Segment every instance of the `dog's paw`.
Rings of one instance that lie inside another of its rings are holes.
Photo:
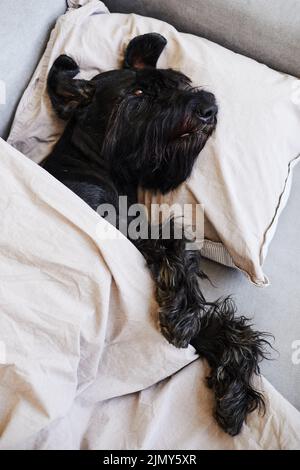
[[[160,330],[162,334],[166,339],[166,340],[177,348],[187,348],[189,344],[190,338],[186,339],[179,336],[179,337],[175,335],[173,330],[171,330],[167,327],[160,324]]]
[[[263,395],[249,384],[246,384],[237,380],[229,386],[226,391],[222,389],[223,396],[217,397],[216,395],[216,405],[214,413],[216,420],[221,428],[228,434],[232,436],[238,435],[241,431],[248,414],[256,410],[259,413],[263,415],[266,408]],[[214,390],[218,395],[218,388]]]
[[[174,311],[170,312],[166,312],[163,308],[159,313],[160,327],[161,332],[166,339],[177,348],[187,348],[189,345],[192,339],[198,331],[200,326],[200,317],[198,312],[189,312],[179,311],[178,315],[174,315]]]

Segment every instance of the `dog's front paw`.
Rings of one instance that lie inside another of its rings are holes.
[[[176,336],[176,335],[173,330],[168,328],[167,326],[160,324],[160,330],[163,336],[166,338],[168,342],[172,344],[177,348],[187,348],[189,344],[189,339],[184,339],[181,337]]]
[[[200,315],[196,312],[178,311],[176,315],[174,311],[166,311],[165,309],[161,309],[159,314],[160,326],[161,332],[166,339],[177,348],[187,348],[191,340],[195,335],[198,331],[200,326]]]

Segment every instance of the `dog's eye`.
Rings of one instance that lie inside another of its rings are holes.
[[[137,96],[142,95],[143,94],[143,90],[139,89],[135,89],[137,90],[134,90],[133,94]]]

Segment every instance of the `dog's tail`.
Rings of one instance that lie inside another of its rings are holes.
[[[236,309],[233,299],[229,297],[207,305],[206,313],[201,317],[201,324],[198,334],[190,341],[200,356],[206,359],[211,369],[211,374],[207,379],[209,387],[213,389],[215,396],[215,418],[224,431],[233,436],[239,433],[248,414],[256,409],[261,412],[265,412],[265,404],[263,396],[254,386],[253,378],[260,373],[259,364],[262,359],[268,357],[267,348],[271,345],[267,339],[271,335],[253,330],[249,320],[243,316],[239,317],[235,315]]]

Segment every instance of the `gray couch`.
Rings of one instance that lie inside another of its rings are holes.
[[[253,315],[255,325],[260,329],[272,332],[275,337],[275,347],[280,355],[274,353],[274,360],[263,364],[262,371],[274,386],[292,403],[300,410],[300,366],[292,362],[292,342],[300,338],[300,244],[298,236],[300,232],[300,222],[298,204],[300,197],[300,168],[295,170],[292,192],[289,202],[280,219],[278,229],[268,255],[265,270],[272,283],[270,287],[262,289],[252,286],[242,274],[209,261],[205,261],[205,268],[217,288],[213,288],[207,285],[207,295],[213,298],[228,293],[235,293],[240,312]],[[259,60],[279,70],[291,73],[300,77],[300,4],[298,0],[251,0],[244,1],[228,0],[188,0],[184,2],[177,0],[104,0],[111,11],[133,12],[150,16],[165,20],[175,25],[180,30],[204,36],[237,51]],[[0,104],[0,136],[6,137],[18,101],[37,63],[56,17],[66,9],[65,0],[22,0],[2,0],[0,6],[0,38],[1,42],[0,63],[0,79],[7,84],[7,101],[5,106]]]

